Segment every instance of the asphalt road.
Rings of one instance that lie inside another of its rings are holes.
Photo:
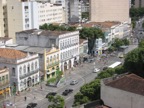
[[[106,57],[108,58],[100,61],[96,58],[95,59],[95,64],[93,63],[85,63],[81,65],[80,65],[74,69],[74,70],[69,73],[70,72],[67,72],[66,77],[66,83],[65,83],[59,87],[55,88],[53,87],[45,86],[45,82],[42,83],[42,90],[40,86],[40,85],[33,87],[32,87],[30,91],[26,91],[20,94],[20,96],[16,96],[14,99],[13,95],[9,100],[13,103],[15,103],[16,107],[17,108],[26,108],[27,104],[31,102],[35,102],[39,104],[38,105],[36,108],[47,108],[50,103],[48,101],[45,97],[48,93],[53,91],[60,95],[61,95],[64,90],[67,89],[71,88],[75,91],[67,96],[63,96],[65,100],[66,105],[66,108],[71,108],[74,100],[74,95],[78,92],[79,92],[80,87],[86,83],[88,83],[95,79],[95,78],[97,75],[97,73],[93,73],[93,71],[94,67],[98,68],[102,70],[103,67],[108,66],[112,64],[117,61],[119,61],[123,62],[123,59],[118,58],[116,53],[114,57],[110,56]],[[79,81],[78,84],[72,86],[70,83],[73,80],[77,80]],[[128,49],[128,51],[129,51],[137,47],[137,45],[130,45]],[[27,97],[27,101],[24,101],[24,97],[26,96]]]

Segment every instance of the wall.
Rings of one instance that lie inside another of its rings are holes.
[[[102,81],[101,83],[101,98],[104,102],[104,104],[113,108],[143,108],[144,104],[144,96],[136,94],[129,92],[114,88],[107,86],[104,85]]]
[[[100,22],[109,21],[121,21],[119,22],[129,21],[129,0],[118,0],[120,1],[112,0],[90,0],[90,21]]]

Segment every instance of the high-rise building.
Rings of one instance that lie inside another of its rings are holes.
[[[81,22],[81,0],[65,0],[65,4],[66,18],[67,22]]]
[[[130,6],[129,1],[130,0],[90,0],[90,20],[93,21],[98,22],[111,21],[115,21],[126,22],[124,21],[130,22],[129,11]]]
[[[64,22],[63,13],[63,9],[61,5],[56,5],[49,3],[51,2],[46,1],[38,0],[40,1],[32,0],[7,0],[7,4],[8,20],[8,26],[9,32],[8,30],[9,37],[13,38],[15,43],[15,32],[36,28],[39,28],[39,26],[44,24],[47,23],[62,23]]]
[[[6,0],[0,0],[0,37],[7,36],[8,34],[7,21],[7,13]]]

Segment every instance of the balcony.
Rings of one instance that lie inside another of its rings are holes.
[[[3,82],[2,80],[0,83],[0,89],[6,88],[10,86],[9,81],[8,79],[7,81]]]
[[[20,75],[20,79],[22,79],[30,76],[39,72],[39,69],[36,69],[38,70],[30,71],[30,72],[25,74],[21,76]]]
[[[48,64],[47,68],[49,68],[55,66],[59,64],[59,62],[53,62],[55,63]]]

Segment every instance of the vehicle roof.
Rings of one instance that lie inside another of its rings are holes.
[[[123,62],[115,62],[115,63],[107,67],[112,68],[113,68],[121,64]]]

